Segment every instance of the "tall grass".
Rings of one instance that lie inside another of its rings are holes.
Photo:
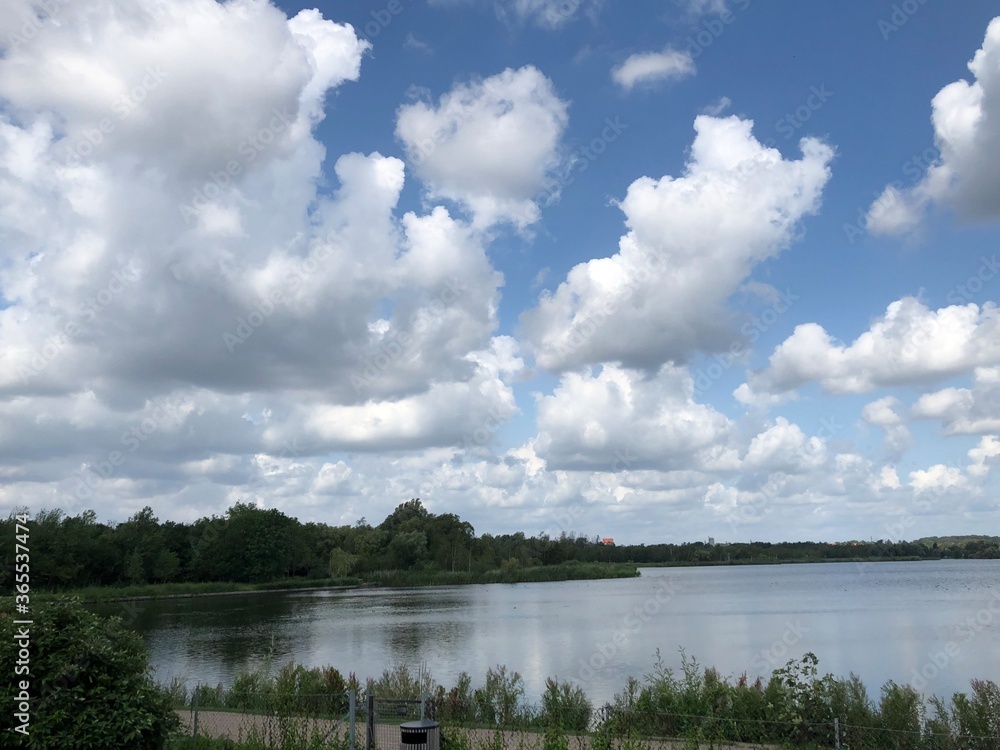
[[[832,747],[836,745],[835,719],[842,747],[877,750],[901,748],[1000,750],[1000,692],[995,682],[972,680],[971,694],[956,693],[948,703],[937,697],[926,702],[914,688],[889,681],[883,686],[878,701],[872,699],[856,674],[844,679],[828,674],[819,676],[817,658],[810,653],[774,671],[769,680],[749,682],[744,674],[733,684],[711,668],[704,669],[683,654],[680,675],[664,667],[658,656],[654,671],[642,682],[632,679],[606,708],[595,732],[608,736],[632,738],[677,737],[701,740],[789,745],[804,747]]]
[[[504,750],[503,735],[478,730],[520,730],[540,738],[543,750],[568,750],[567,736],[589,734],[591,750],[648,750],[650,743],[666,738],[681,738],[693,747],[738,742],[772,746],[847,748],[862,750],[1000,750],[1000,688],[990,680],[972,680],[969,691],[954,694],[949,701],[935,696],[925,701],[914,688],[888,681],[874,698],[856,675],[840,678],[819,672],[817,658],[810,653],[775,670],[769,678],[750,680],[745,674],[732,681],[681,652],[681,668],[677,672],[665,666],[658,651],[652,671],[641,680],[630,678],[610,703],[596,709],[580,686],[549,678],[540,705],[527,703],[522,675],[501,665],[489,669],[478,688],[464,671],[450,690],[435,682],[425,667],[414,672],[401,665],[385,670],[380,677],[364,681],[368,694],[398,698],[430,697],[430,714],[442,723],[444,735],[442,750]],[[265,670],[241,673],[230,688],[201,686],[198,695],[199,707],[251,712],[263,709],[280,717],[331,716],[347,708],[343,690],[362,687],[353,673],[346,680],[332,667],[310,669],[291,663],[272,676]],[[174,682],[176,704],[190,706],[194,697]],[[491,747],[472,748],[476,736]]]
[[[353,672],[346,678],[336,669],[330,666],[310,668],[289,661],[275,673],[271,673],[268,661],[261,669],[246,670],[238,674],[230,687],[202,685],[189,689],[183,681],[175,679],[163,688],[169,695],[175,707],[191,709],[196,705],[201,710],[220,710],[251,713],[266,713],[299,711],[303,713],[339,717],[348,710],[347,690],[352,689],[360,694],[360,684]]]

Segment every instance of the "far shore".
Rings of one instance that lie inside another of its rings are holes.
[[[47,600],[62,596],[76,596],[87,604],[110,602],[182,599],[221,596],[256,595],[297,592],[340,591],[376,588],[419,587],[508,583],[522,583],[625,578],[639,576],[638,565],[617,563],[583,563],[577,564],[525,567],[513,570],[496,570],[479,573],[460,572],[432,573],[397,571],[385,571],[373,575],[366,580],[356,579],[305,580],[285,579],[257,584],[217,582],[164,583],[119,587],[91,587],[58,591],[33,591],[32,598],[36,600]],[[5,600],[0,600],[1,611]]]
[[[244,595],[258,595],[299,592],[342,591],[378,588],[411,588],[502,583],[556,582],[576,580],[600,580],[640,576],[641,568],[759,566],[828,563],[869,563],[934,561],[935,558],[916,557],[870,558],[850,558],[708,561],[672,561],[656,563],[591,563],[584,566],[534,566],[513,572],[491,571],[485,574],[463,573],[435,574],[430,575],[393,571],[383,573],[380,580],[355,580],[331,579],[329,583],[288,579],[256,584],[216,582],[168,583],[123,587],[89,587],[85,589],[32,592],[35,600],[47,600],[62,596],[78,596],[85,603],[165,600]]]

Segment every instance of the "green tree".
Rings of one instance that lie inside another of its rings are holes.
[[[275,509],[260,509],[248,503],[237,503],[228,510],[225,526],[219,541],[221,559],[220,563],[224,580],[241,581],[267,581],[287,576],[292,563],[292,527],[299,523]]]
[[[162,537],[159,522],[151,507],[146,506],[115,529],[114,537],[125,561],[124,578],[128,583],[144,583],[150,579],[154,561],[163,547]]]
[[[125,580],[131,584],[142,584],[146,582],[146,576],[143,561],[143,557],[139,550],[133,550],[126,559],[125,576]]]
[[[0,697],[9,718],[25,679],[31,707],[30,733],[22,747],[43,749],[80,750],[95,748],[128,748],[136,750],[151,750],[162,748],[169,734],[178,724],[178,718],[165,693],[155,686],[149,674],[148,653],[140,636],[124,627],[120,618],[105,619],[84,609],[79,600],[63,598],[35,607],[30,628],[30,674],[22,677],[15,672],[18,649],[11,647],[0,648],[0,671],[12,678],[0,681]],[[0,636],[5,644],[14,644],[17,630],[12,617],[4,616],[0,618]]]
[[[412,531],[398,534],[392,538],[388,549],[390,561],[395,568],[402,570],[410,569],[422,562],[428,555],[427,535],[420,531]]]
[[[385,549],[389,540],[389,534],[381,529],[377,529],[366,526],[354,529],[351,541],[351,551],[360,557],[359,564],[360,568],[365,571],[375,570],[381,567]]]
[[[393,535],[399,532],[405,531],[424,530],[426,522],[430,519],[431,515],[422,504],[418,497],[401,504],[380,524],[379,528]]]
[[[192,526],[189,533],[191,554],[190,571],[190,576],[193,580],[206,581],[223,580],[224,575],[220,542],[226,527],[226,519],[213,516],[199,519]]]
[[[169,549],[162,548],[153,561],[152,565],[151,576],[153,580],[160,582],[171,582],[176,580],[180,571],[180,562],[177,554]]]
[[[329,572],[331,577],[340,578],[348,576],[352,571],[358,560],[357,556],[338,548],[331,550],[329,557]]]
[[[450,513],[429,516],[425,525],[429,548],[429,555],[438,569],[447,570],[463,569],[467,565],[472,541],[475,537],[474,529],[470,523],[461,520],[459,516]]]

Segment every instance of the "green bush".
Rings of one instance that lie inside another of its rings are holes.
[[[389,669],[383,670],[381,677],[376,680],[369,678],[366,685],[368,694],[383,697],[415,699],[421,698],[421,694],[432,695],[436,693],[436,684],[428,671],[422,668],[417,674],[413,674],[405,664],[398,664]]]
[[[443,686],[438,686],[434,695],[435,710],[439,721],[458,724],[475,722],[475,707],[470,675],[464,671],[459,674],[457,684],[450,690],[446,692]]]
[[[37,607],[32,614],[30,630],[30,674],[23,677],[30,681],[30,733],[22,747],[69,750],[89,748],[129,748],[133,750],[151,750],[164,747],[170,732],[180,724],[168,694],[157,687],[151,679],[147,651],[141,637],[125,628],[120,618],[103,618],[84,609],[78,599],[60,598]],[[8,717],[17,695],[14,680],[4,679],[0,688],[0,699]],[[0,673],[15,676],[17,649],[0,648]],[[0,619],[0,638],[4,644],[13,643],[16,627],[11,619],[4,617]]]
[[[890,680],[883,686],[877,726],[895,733],[896,738],[908,737],[911,741],[896,747],[918,747],[922,727],[924,710],[922,698],[916,690],[908,686],[900,686]]]
[[[486,723],[508,727],[521,717],[521,709],[525,691],[522,677],[517,671],[509,672],[504,664],[488,669],[484,687],[475,691],[475,698],[481,719]]]
[[[925,728],[926,746],[935,750],[951,750],[958,748],[965,750],[996,750],[1000,745],[1000,687],[992,681],[973,680],[971,696],[965,693],[958,693],[953,696],[950,706],[938,697],[932,698],[930,703],[933,713],[926,721]]]
[[[573,731],[584,731],[588,729],[592,713],[592,704],[582,688],[569,682],[546,678],[546,691],[542,698],[542,719],[544,726]]]

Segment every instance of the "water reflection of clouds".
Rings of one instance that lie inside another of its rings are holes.
[[[582,686],[599,703],[621,690],[629,674],[640,678],[652,669],[655,649],[661,648],[667,666],[679,667],[678,647],[730,676],[752,668],[751,659],[782,638],[790,620],[800,619],[806,630],[788,654],[792,659],[812,650],[820,659],[820,669],[844,676],[855,670],[875,692],[886,679],[905,680],[953,635],[957,624],[983,607],[1000,577],[1000,560],[866,564],[863,575],[854,564],[664,569],[626,580],[420,589],[391,589],[230,598],[159,604],[136,623],[147,637],[159,679],[186,675],[203,681],[228,683],[239,669],[259,662],[274,638],[281,659],[294,658],[310,667],[330,664],[360,677],[377,676],[394,662],[416,667],[425,662],[436,680],[450,688],[463,670],[480,686],[489,667],[501,663],[523,674],[529,698],[539,700],[547,676],[576,680],[583,660],[622,626],[624,616],[647,600],[662,576],[677,576],[677,592],[592,680]],[[938,694],[967,689],[969,677],[991,677],[983,667],[994,662],[1000,615],[962,649],[962,661],[951,664],[929,687]]]

